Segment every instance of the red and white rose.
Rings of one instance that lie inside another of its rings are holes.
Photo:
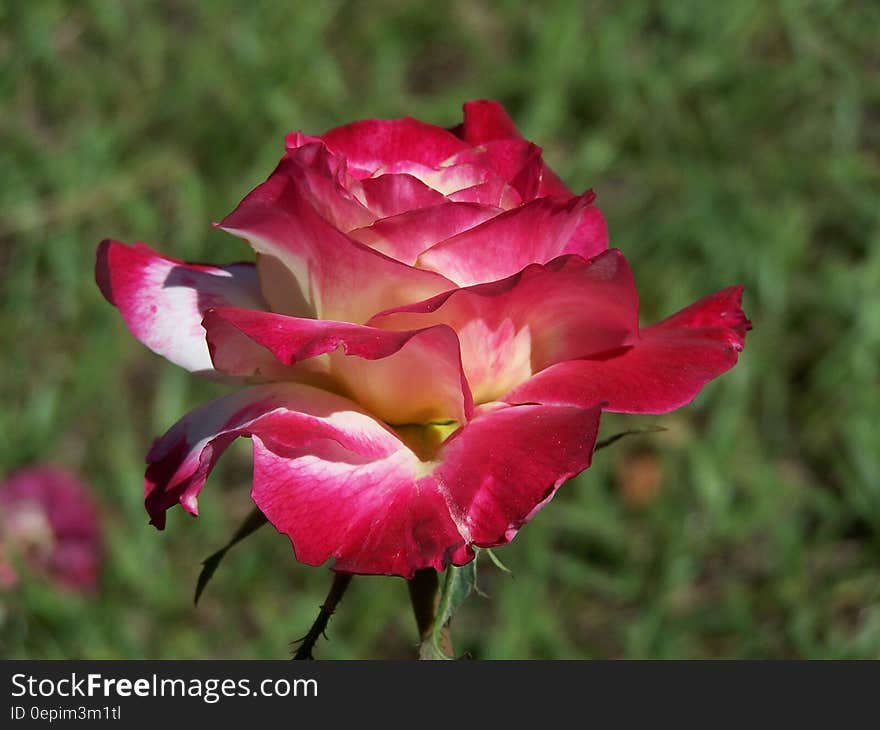
[[[465,104],[463,123],[451,131],[412,119],[358,121],[315,137],[291,133],[280,165],[218,227],[248,241],[256,253],[256,262],[221,266],[191,264],[161,256],[146,246],[104,241],[98,250],[97,282],[135,336],[157,353],[194,372],[241,384],[241,389],[191,412],[157,441],[148,456],[145,503],[155,525],[163,528],[166,509],[178,503],[194,515],[205,478],[226,447],[239,435],[252,438],[254,456],[253,501],[276,528],[290,537],[298,560],[316,565],[333,558],[335,571],[412,576],[416,570],[472,560],[475,547],[508,543],[566,480],[590,466],[601,410],[661,414],[690,402],[705,384],[735,364],[749,324],[740,308],[741,286],[723,290],[650,327],[639,328],[637,294],[625,257],[608,245],[606,226],[591,191],[575,196],[543,162],[540,148],[522,138],[501,105],[487,100]]]

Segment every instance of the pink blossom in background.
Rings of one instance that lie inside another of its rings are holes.
[[[77,476],[58,466],[41,465],[24,468],[15,472],[0,484],[0,587],[11,587],[20,580],[18,566],[24,566],[28,573],[44,576],[57,585],[76,591],[89,592],[96,590],[101,560],[101,543],[97,508],[88,488]]]
[[[608,248],[608,233],[591,191],[573,194],[543,162],[540,148],[521,137],[504,108],[491,100],[466,103],[463,123],[449,130],[412,119],[358,121],[317,136],[290,134],[279,167],[218,225],[251,245],[256,261],[220,266],[187,263],[160,255],[145,245],[105,240],[98,249],[96,281],[134,335],[154,351],[187,369],[240,387],[188,414],[155,443],[147,458],[146,505],[155,526],[164,527],[166,510],[178,503],[195,516],[204,480],[225,448],[239,435],[252,438],[254,457],[253,500],[275,527],[290,537],[298,560],[315,565],[333,558],[335,571],[412,576],[417,569],[466,563],[476,547],[503,545],[550,500],[564,482],[590,465],[602,410],[662,414],[690,402],[706,383],[735,365],[749,325],[740,307],[741,287],[725,288],[655,325],[641,328],[634,280],[622,252]]]

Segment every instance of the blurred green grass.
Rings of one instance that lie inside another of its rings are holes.
[[[366,2],[40,2],[0,4],[0,276],[2,280],[0,323],[0,473],[44,458],[70,466],[90,479],[102,502],[108,555],[98,597],[76,598],[31,581],[19,594],[0,594],[0,656],[40,658],[136,658],[285,657],[287,642],[305,633],[330,582],[329,573],[294,563],[287,539],[267,529],[230,553],[196,610],[190,602],[200,561],[225,541],[248,509],[249,452],[245,441],[227,455],[205,489],[199,521],[174,513],[164,534],[148,527],[141,496],[142,458],[152,439],[188,409],[222,391],[165,363],[134,341],[92,282],[94,247],[102,237],[147,241],[172,257],[228,262],[248,255],[239,241],[209,228],[272,169],[290,129],[316,132],[356,118],[411,115],[452,126],[467,98],[498,98],[572,188],[595,187],[615,244],[625,251],[634,269],[648,323],[732,282],[746,284],[745,306],[755,325],[739,366],[706,389],[692,406],[664,418],[606,418],[605,432],[648,422],[669,428],[666,433],[622,442],[606,451],[499,555],[515,572],[513,580],[486,564],[480,571],[489,599],[474,597],[454,623],[457,647],[479,657],[880,657],[880,45],[880,6],[858,2],[558,2]],[[358,578],[332,624],[321,657],[405,657],[414,655],[415,631],[401,579]]]

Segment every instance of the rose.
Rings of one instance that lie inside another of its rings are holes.
[[[316,565],[335,557],[334,571],[411,576],[421,568],[463,564],[474,557],[473,547],[503,545],[552,498],[559,486],[590,465],[601,410],[659,414],[688,403],[707,382],[734,365],[749,325],[740,308],[741,287],[724,290],[651,327],[639,329],[637,294],[623,254],[607,248],[604,223],[589,194],[573,196],[542,161],[539,148],[522,139],[500,104],[483,101],[466,104],[464,123],[450,131],[411,119],[359,121],[316,137],[290,134],[281,164],[219,226],[249,241],[257,255],[255,264],[200,266],[162,257],[145,246],[106,241],[99,248],[96,278],[107,299],[116,305],[134,335],[156,352],[193,371],[250,385],[191,412],[159,439],[147,457],[146,506],[156,527],[163,528],[165,510],[177,503],[197,515],[197,496],[220,453],[239,435],[253,438],[253,501],[277,529],[290,537],[298,560]]]
[[[13,565],[23,564],[33,571],[44,575],[55,584],[67,589],[83,592],[93,592],[97,586],[101,559],[101,542],[97,509],[86,485],[71,472],[56,466],[43,464],[24,468],[10,475],[0,486],[0,588],[13,586],[19,580]]]

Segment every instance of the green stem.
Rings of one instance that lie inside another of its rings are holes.
[[[428,568],[417,571],[408,583],[410,598],[421,642],[431,642],[439,599],[439,580],[437,572],[433,569]],[[454,656],[451,637],[448,624],[441,629],[440,647],[447,656]]]
[[[320,607],[319,613],[309,631],[299,642],[297,650],[293,657],[294,660],[313,660],[312,650],[321,635],[325,635],[325,631],[329,621],[350,583],[353,575],[346,573],[336,573],[329,592],[324,602]]]

